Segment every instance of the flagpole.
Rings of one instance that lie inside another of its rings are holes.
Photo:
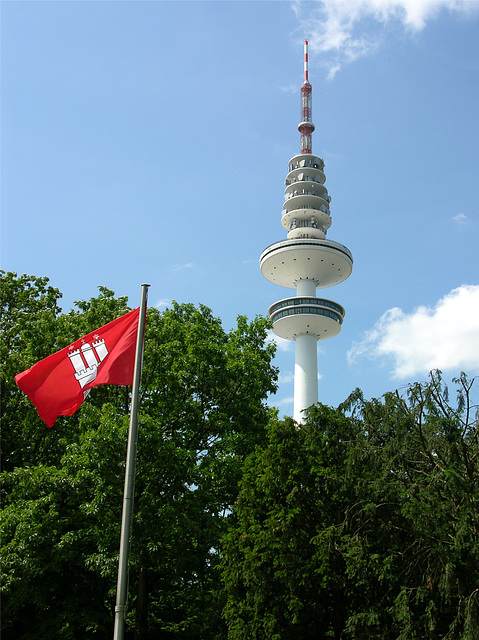
[[[114,640],[123,640],[127,605],[128,589],[128,562],[131,522],[133,510],[135,477],[136,452],[137,446],[138,422],[139,394],[143,356],[144,335],[148,290],[150,285],[142,284],[141,298],[137,338],[130,415],[130,420],[127,451],[121,529],[120,546],[115,613]]]

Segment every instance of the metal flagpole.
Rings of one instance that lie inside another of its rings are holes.
[[[126,463],[120,543],[120,547],[115,614],[114,640],[123,640],[125,623],[128,589],[128,561],[130,534],[134,497],[135,472],[138,426],[139,393],[143,358],[144,336],[148,289],[150,285],[142,284],[141,300],[139,317],[131,403],[129,432]]]

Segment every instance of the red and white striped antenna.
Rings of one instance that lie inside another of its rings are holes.
[[[301,88],[301,121],[298,126],[298,129],[301,135],[301,154],[312,154],[312,134],[315,128],[314,124],[312,122],[312,88],[309,82],[308,63],[308,40],[304,40],[304,82]]]
[[[304,40],[304,81],[305,83],[309,83],[308,72],[308,40]]]

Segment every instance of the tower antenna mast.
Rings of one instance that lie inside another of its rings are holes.
[[[312,134],[315,129],[315,127],[312,121],[312,87],[309,82],[308,63],[308,40],[304,40],[304,82],[301,87],[301,120],[298,126],[298,129],[301,135],[301,154],[312,154]]]

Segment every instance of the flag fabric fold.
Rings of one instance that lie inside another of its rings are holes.
[[[16,376],[15,381],[18,386],[29,398],[35,406],[40,417],[50,429],[59,415],[72,415],[81,405],[91,388],[103,384],[124,385],[133,385],[133,380],[137,335],[140,309],[138,308],[77,340],[69,346],[36,363],[32,367]]]

